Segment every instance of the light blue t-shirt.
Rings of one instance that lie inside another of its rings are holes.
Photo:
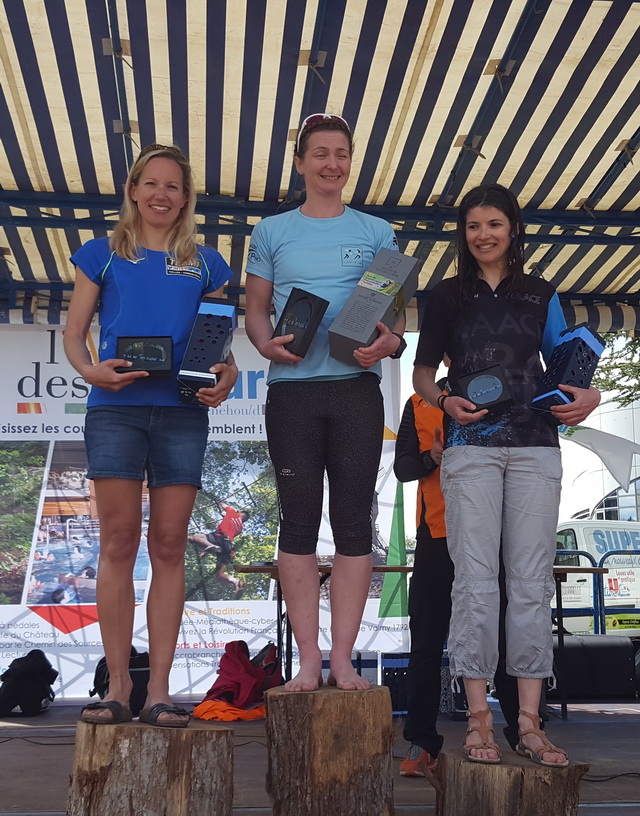
[[[180,267],[164,252],[141,249],[141,260],[134,262],[122,259],[112,251],[107,238],[89,240],[70,259],[87,277],[101,288],[99,309],[101,329],[98,354],[100,361],[115,358],[117,338],[121,336],[172,336],[174,377],[170,379],[143,378],[134,382],[117,392],[113,392],[93,386],[88,399],[88,406],[109,405],[180,406],[177,376],[196,315],[203,296],[220,288],[231,276],[232,272],[220,254],[214,249],[202,246],[198,247],[197,260],[192,266]]]
[[[355,360],[351,365],[329,356],[328,329],[380,248],[397,249],[397,242],[391,226],[382,219],[345,207],[342,215],[332,218],[309,218],[298,209],[267,218],[258,223],[252,233],[246,272],[273,282],[273,299],[277,323],[293,286],[305,290],[331,302],[304,359],[293,365],[271,362],[267,381],[321,378],[332,379],[354,376],[369,370],[381,376],[380,362],[368,369],[361,368]]]

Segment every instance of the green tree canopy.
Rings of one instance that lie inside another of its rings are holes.
[[[0,603],[19,604],[25,578],[42,484],[44,466],[46,461],[48,442],[3,442],[0,448]]]
[[[594,376],[592,384],[604,392],[614,392],[616,402],[622,407],[628,406],[635,400],[640,399],[640,337],[630,337],[624,332],[605,334],[606,348]]]
[[[207,533],[217,528],[222,516],[221,503],[229,504],[239,510],[246,510],[251,514],[242,533],[234,539],[235,561],[227,566],[227,573],[244,579],[243,599],[262,599],[268,596],[269,578],[264,575],[235,573],[234,564],[247,564],[253,561],[270,561],[274,559],[278,521],[277,495],[272,465],[265,441],[211,442],[207,448],[203,470],[203,489],[199,492],[192,516],[191,533]],[[187,599],[191,601],[208,601],[231,600],[235,595],[234,588],[228,582],[220,581],[215,574],[216,561],[214,557],[199,558],[196,550],[189,545],[186,558],[187,580]]]

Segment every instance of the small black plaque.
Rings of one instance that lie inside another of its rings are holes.
[[[117,338],[116,358],[129,361],[133,364],[128,367],[117,367],[113,369],[118,373],[125,373],[135,371],[147,371],[152,378],[170,378],[173,374],[173,341],[171,336],[123,336]]]
[[[510,404],[512,400],[510,389],[506,379],[504,370],[499,365],[495,365],[457,378],[461,395],[475,405],[477,410],[500,407]]]
[[[294,334],[294,339],[284,346],[288,351],[300,357],[304,357],[308,350],[325,313],[329,305],[329,301],[297,287],[293,287],[275,329],[273,337]]]

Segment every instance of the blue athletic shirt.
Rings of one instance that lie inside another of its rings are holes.
[[[220,288],[231,277],[232,271],[219,253],[210,247],[198,246],[197,259],[191,266],[179,266],[164,252],[140,248],[141,260],[134,262],[122,259],[111,250],[107,237],[87,241],[70,259],[87,277],[101,288],[99,311],[101,326],[99,348],[99,361],[116,358],[116,341],[119,336],[172,336],[174,377],[170,379],[142,378],[115,393],[93,385],[88,400],[88,406],[109,405],[180,406],[176,378],[202,297]]]
[[[332,218],[309,218],[298,209],[264,219],[255,226],[251,239],[246,272],[273,282],[273,298],[277,323],[293,286],[328,300],[330,304],[304,359],[293,365],[271,362],[267,382],[304,379],[334,379],[356,376],[370,370],[381,377],[380,362],[368,369],[361,368],[354,359],[351,365],[329,356],[328,329],[380,248],[397,249],[397,242],[391,226],[382,219],[345,207],[342,215]]]

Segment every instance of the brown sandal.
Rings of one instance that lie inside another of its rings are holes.
[[[501,762],[501,753],[499,748],[493,739],[493,728],[487,724],[487,718],[491,713],[489,708],[476,712],[467,712],[467,717],[473,717],[480,721],[478,725],[474,727],[468,727],[466,734],[477,732],[481,739],[481,744],[468,746],[463,745],[463,753],[468,761],[486,764],[497,764]],[[474,756],[469,752],[481,749],[494,750],[497,754],[497,758],[487,758]]]
[[[542,741],[542,745],[534,749],[529,748],[522,743],[521,738],[516,747],[516,751],[519,755],[529,757],[534,763],[549,767],[554,767],[563,768],[569,766],[569,760],[565,751],[557,747],[550,742],[544,733],[539,727],[541,720],[537,714],[533,714],[521,709],[518,714],[529,718],[535,725],[536,721],[538,725],[528,730],[519,730],[519,738],[533,733]],[[555,762],[545,761],[542,757],[545,752],[556,752],[565,756],[565,762]]]

